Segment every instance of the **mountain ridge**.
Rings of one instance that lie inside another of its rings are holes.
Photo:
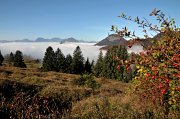
[[[111,45],[109,46],[116,45],[127,45],[127,43],[128,41],[122,37],[121,37],[117,34],[112,34],[108,36],[104,39],[100,41],[96,44],[94,45],[103,46],[108,46]]]
[[[21,40],[16,40],[12,41],[8,40],[0,40],[0,43],[4,43],[15,42],[28,42],[26,43],[31,42],[60,42],[61,44],[67,42],[74,42],[89,43],[97,43],[97,41],[92,41],[78,40],[72,37],[62,39],[57,37],[51,38],[52,39],[48,39],[41,37],[39,37],[34,40],[25,39]]]
[[[0,40],[0,43],[17,42],[58,42],[62,43],[67,42],[87,42],[89,41],[78,40],[72,37],[67,38],[63,39],[56,37],[48,39],[48,38],[39,37],[34,40],[25,39],[21,40],[16,40],[12,41],[6,40]]]

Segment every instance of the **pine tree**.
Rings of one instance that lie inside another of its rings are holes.
[[[98,58],[94,67],[94,72],[95,76],[99,77],[102,76],[103,66],[103,54],[101,50],[98,57]]]
[[[86,73],[90,74],[92,72],[91,67],[91,65],[89,61],[89,59],[88,57],[85,63],[84,69]]]
[[[73,54],[72,67],[72,73],[76,74],[80,74],[83,73],[84,69],[84,58],[82,54],[81,50],[79,46],[77,46]]]
[[[2,66],[2,62],[4,61],[4,57],[2,55],[0,50],[0,66]]]
[[[107,78],[113,79],[117,79],[122,81],[126,81],[127,72],[126,71],[125,65],[122,63],[119,62],[124,62],[128,57],[128,53],[125,47],[126,46],[114,46],[111,48],[107,50],[109,51],[107,51],[103,61],[103,76]]]
[[[113,68],[112,66],[113,64],[113,59],[110,49],[107,50],[109,51],[107,51],[105,56],[103,60],[103,65],[102,76],[108,78],[112,79],[113,71],[112,72]]]
[[[92,59],[91,66],[91,73],[95,73],[93,72],[94,66],[95,61],[93,60]]]
[[[58,48],[56,52],[55,53],[55,67],[56,71],[64,72],[65,66],[65,56],[64,55],[59,48]]]
[[[10,63],[14,62],[14,54],[11,52],[9,56],[9,61]]]
[[[120,80],[125,82],[129,82],[127,81],[128,75],[130,75],[130,73],[126,71],[125,64],[123,63],[120,64],[119,73],[118,72],[117,76],[119,79]],[[128,59],[128,54],[127,50],[125,46],[118,46],[117,51],[117,56],[119,59],[120,60],[123,62]]]
[[[67,73],[72,73],[72,61],[73,59],[71,55],[69,54],[67,55],[66,56],[64,65],[65,67],[64,72]]]
[[[67,73],[72,73],[71,69],[73,68],[71,68],[72,64],[72,61],[73,59],[71,55],[69,54],[68,54],[65,59],[65,64],[64,62],[65,67],[64,72]]]
[[[15,67],[17,67],[26,68],[26,64],[25,64],[23,59],[23,55],[21,51],[17,50],[14,56],[14,58],[13,63]]]
[[[8,64],[12,66],[14,62],[14,55],[11,51],[11,53],[7,55],[7,58]]]
[[[117,49],[117,57],[122,60],[124,61],[128,59],[128,54],[127,50],[125,46],[118,46]]]
[[[51,71],[55,70],[55,65],[54,67],[55,63],[55,54],[52,47],[50,45],[46,50],[45,55],[43,59],[43,64],[42,69],[45,71]]]

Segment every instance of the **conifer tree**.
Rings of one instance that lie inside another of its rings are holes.
[[[14,58],[13,63],[15,67],[17,67],[26,68],[26,64],[25,64],[23,59],[23,55],[21,51],[17,50],[14,56]]]
[[[125,46],[117,46],[117,57],[122,60],[124,61],[128,59],[128,54],[127,50]]]
[[[10,63],[14,62],[14,54],[11,52],[9,56],[9,61]]]
[[[107,50],[109,51],[107,51],[103,61],[103,76],[107,78],[114,79],[116,79],[127,82],[126,80],[127,74],[125,66],[123,63],[128,58],[128,53],[125,46],[114,46],[111,48]],[[121,61],[122,63],[120,63]]]
[[[121,62],[119,66],[119,70],[118,68],[119,72],[117,75],[119,79],[120,80],[126,82],[128,82],[129,78],[128,77],[130,74],[130,72],[127,72],[125,67],[126,67],[124,63],[123,62],[128,59],[128,54],[127,50],[125,46],[118,46],[117,49],[117,56],[119,59],[120,61],[121,59]],[[117,64],[116,67],[118,67]]]
[[[91,73],[95,73],[93,72],[94,66],[95,61],[93,60],[92,59],[91,66]]]
[[[103,66],[103,54],[101,50],[98,57],[98,58],[94,67],[94,72],[95,76],[99,77],[102,76]]]
[[[71,55],[69,54],[68,54],[65,59],[65,64],[64,62],[65,67],[64,72],[67,73],[71,73],[72,71],[71,72],[72,67],[71,69],[72,63],[72,59],[73,59]]]
[[[113,70],[112,64],[113,66],[113,62],[112,57],[113,59],[111,52],[109,48],[108,51],[107,51],[105,56],[103,60],[103,68],[102,73],[103,77],[110,78],[111,80],[112,76],[112,71],[113,73],[112,69]]]
[[[2,55],[0,50],[0,66],[2,66],[2,62],[4,61],[4,57]]]
[[[79,46],[77,46],[73,54],[72,67],[72,73],[76,74],[80,74],[83,73],[84,69],[84,58],[81,50]]]
[[[56,71],[64,72],[65,66],[65,56],[64,55],[59,48],[58,48],[56,52],[55,53],[55,67]]]
[[[42,69],[45,71],[51,71],[55,70],[55,65],[54,67],[55,63],[55,54],[52,47],[50,45],[46,50],[45,55],[43,59],[43,64]]]
[[[90,74],[92,70],[91,69],[91,65],[89,61],[89,59],[88,57],[85,63],[84,69],[86,73]]]
[[[72,73],[72,59],[73,59],[71,55],[69,54],[67,55],[66,56],[64,64],[64,68],[65,66],[64,71],[66,73]]]

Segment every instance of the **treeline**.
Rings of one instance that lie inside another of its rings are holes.
[[[46,50],[45,55],[43,59],[42,70],[45,71],[54,71],[66,73],[81,74],[86,73],[90,74],[94,74],[97,77],[104,77],[110,79],[114,79],[126,82],[128,82],[132,79],[133,73],[133,72],[130,66],[132,64],[127,64],[126,62],[131,59],[132,59],[132,56],[128,54],[127,50],[125,46],[114,46],[108,49],[104,57],[102,51],[100,51],[98,58],[95,64],[93,60],[90,64],[88,57],[86,61],[84,61],[84,59],[83,55],[79,46],[77,46],[72,57],[69,53],[67,56],[64,56],[64,55],[59,48],[54,52],[53,48],[52,47],[48,47]]]
[[[114,46],[110,48],[109,48],[106,53],[104,57],[103,56],[102,51],[100,51],[97,61],[94,67],[94,75],[97,77],[104,77],[110,79],[114,79],[126,82],[130,82],[128,81],[131,80],[133,75],[133,72],[130,66],[132,64],[127,64],[127,61],[131,59],[132,61],[132,55],[129,55],[125,46]]]
[[[110,79],[114,79],[119,80],[125,82],[129,82],[132,78],[134,72],[131,66],[133,64],[127,64],[134,56],[128,54],[127,50],[125,46],[113,46],[107,50],[107,51],[104,57],[102,51],[100,51],[98,58],[95,64],[94,65],[94,61],[90,62],[88,57],[85,61],[82,52],[79,46],[78,45],[74,51],[72,56],[69,54],[65,56],[59,48],[55,51],[53,49],[50,45],[46,50],[43,60],[41,69],[43,70],[41,71],[53,71],[65,73],[78,74],[92,74],[96,76],[97,77],[104,77]],[[22,53],[19,50],[14,54],[11,52],[7,61],[14,65],[13,66],[26,68],[26,64],[24,62]],[[0,64],[1,66],[4,59],[0,51]]]
[[[58,48],[55,52],[51,46],[49,46],[46,50],[45,55],[43,59],[42,68],[43,71],[54,71],[66,73],[79,74],[88,73],[88,74],[92,73],[92,69],[94,61],[92,61],[91,64],[88,57],[86,61],[85,61],[81,50],[79,46],[77,46],[73,53],[73,55],[72,57],[69,53],[66,57],[62,52],[61,49]]]
[[[14,55],[12,52],[11,52],[8,57],[7,60],[10,64],[16,67],[26,68],[26,64],[24,62],[23,55],[21,51],[17,50]],[[2,56],[1,51],[0,52],[0,66],[2,66],[2,64],[5,58]]]

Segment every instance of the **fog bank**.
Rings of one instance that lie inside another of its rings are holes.
[[[47,47],[51,46],[56,52],[57,48],[60,48],[64,55],[70,54],[73,55],[73,53],[76,47],[79,46],[80,46],[82,52],[85,59],[86,59],[88,56],[90,60],[94,60],[96,61],[98,57],[100,51],[99,49],[103,46],[97,46],[93,45],[96,43],[75,43],[67,42],[63,44],[61,44],[58,42],[28,42],[30,43],[24,42],[11,42],[7,43],[0,43],[0,49],[3,55],[8,54],[11,52],[15,53],[16,50],[18,50],[22,51],[23,54],[26,55],[30,56],[34,58],[43,59],[45,52],[47,48]],[[142,46],[138,45],[133,45],[131,48],[127,48],[128,52],[131,53],[131,52],[138,53],[142,51],[144,51],[143,50]],[[103,55],[105,55],[106,51],[103,51]]]
[[[97,60],[97,59],[99,52],[99,48],[100,50],[101,46],[94,46],[95,43],[67,43],[61,44],[57,42],[33,42],[29,43],[17,42],[11,42],[9,43],[0,43],[0,49],[3,55],[8,54],[11,52],[15,53],[16,50],[18,50],[22,51],[23,54],[32,56],[32,57],[36,58],[43,59],[45,52],[47,47],[50,46],[56,51],[57,48],[60,48],[64,55],[70,54],[73,55],[73,53],[76,47],[79,46],[80,46],[82,52],[85,59],[86,59],[88,56],[90,60]]]

